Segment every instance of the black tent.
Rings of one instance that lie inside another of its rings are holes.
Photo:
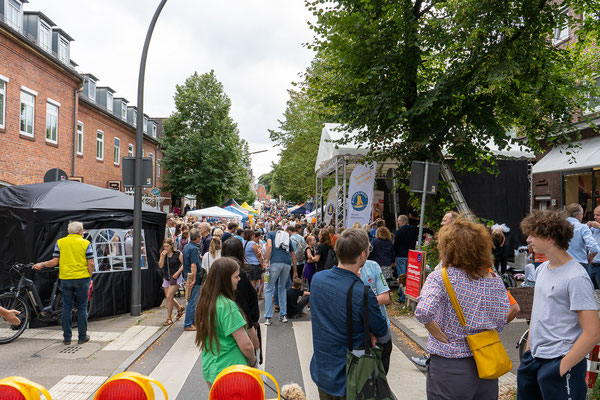
[[[223,208],[224,208],[228,206],[234,206],[234,207],[239,209],[242,208],[233,198],[231,198],[220,207]]]
[[[51,259],[55,243],[60,238],[66,236],[68,221],[79,221],[83,223],[87,238],[92,244],[97,271],[93,274],[94,296],[91,317],[108,316],[128,312],[130,307],[131,258],[133,215],[133,197],[120,192],[71,181],[54,182],[28,185],[12,186],[0,189],[0,291],[5,290],[12,284],[8,271],[13,262],[28,263]],[[142,278],[142,308],[150,308],[160,304],[163,297],[161,289],[162,278],[157,269],[159,249],[163,239],[166,214],[144,204],[142,225],[144,244]],[[29,271],[30,276],[36,283],[43,298],[48,297],[57,272],[47,271]]]
[[[297,215],[305,215],[307,210],[305,207],[306,206],[300,206],[300,207],[296,209],[291,212],[290,213],[290,214]]]

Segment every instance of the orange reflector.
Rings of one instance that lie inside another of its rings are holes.
[[[44,395],[46,400],[51,400],[51,397],[49,393],[44,387],[25,378],[14,376],[0,379],[0,400],[41,400],[40,392]]]
[[[112,377],[105,383],[100,388],[94,396],[94,400],[155,400],[154,392],[151,383],[153,383],[160,388],[164,395],[165,399],[169,399],[164,386],[156,380],[134,372],[123,372]]]
[[[268,372],[242,365],[234,365],[223,370],[216,378],[211,388],[209,396],[209,400],[265,400],[265,395],[262,375],[266,376],[274,382],[277,388],[278,399],[280,398],[279,387],[274,378]]]

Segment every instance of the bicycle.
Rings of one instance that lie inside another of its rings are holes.
[[[50,298],[45,306],[32,280],[25,277],[24,271],[34,265],[17,263],[12,265],[9,273],[15,273],[20,277],[17,286],[12,288],[7,292],[0,294],[0,306],[9,309],[15,309],[21,313],[17,316],[21,322],[19,325],[13,325],[0,317],[0,344],[7,344],[17,339],[30,324],[33,311],[41,321],[61,323],[62,317],[62,292],[60,288],[60,279],[57,278],[53,286]],[[88,298],[87,309],[88,315],[92,305],[93,293],[93,284],[90,280],[90,287],[88,291]],[[77,318],[77,309],[73,306],[72,317],[72,322],[76,324]]]

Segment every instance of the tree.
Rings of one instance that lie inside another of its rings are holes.
[[[334,1],[306,0],[307,7],[318,17],[312,28],[317,34],[311,46],[323,68],[321,73],[308,76],[309,94],[333,113],[333,122],[342,122],[347,129],[360,131],[353,138],[346,136],[344,142],[353,141],[368,148],[372,157],[397,159],[403,168],[415,159],[439,161],[444,151],[455,159],[457,168],[480,169],[495,159],[488,145],[492,142],[503,148],[520,136],[533,150],[540,150],[540,143],[564,142],[570,140],[573,116],[578,115],[590,91],[593,61],[598,56],[569,47],[559,48],[551,44],[555,27],[575,22],[552,0],[400,0],[340,0]]]
[[[273,162],[271,166],[272,170],[267,173],[263,174],[262,175],[258,177],[258,183],[264,186],[266,193],[271,194],[271,183],[273,178],[274,170],[274,164]]]
[[[164,136],[162,143],[165,149],[165,154],[160,165],[169,172],[161,177],[168,189],[177,196],[192,194],[196,195],[199,206],[208,206],[221,203],[223,196],[235,197],[248,194],[246,190],[250,189],[250,180],[244,162],[243,155],[244,143],[240,140],[236,124],[229,115],[231,106],[230,100],[223,90],[222,84],[218,81],[213,71],[200,75],[196,72],[186,80],[184,84],[176,86],[175,103],[176,111],[164,121]]]

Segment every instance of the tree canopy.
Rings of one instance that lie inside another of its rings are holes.
[[[443,151],[454,158],[458,168],[479,168],[493,160],[489,144],[493,142],[502,148],[521,136],[533,150],[539,150],[541,142],[567,141],[573,133],[568,128],[587,101],[594,72],[592,66],[596,57],[592,47],[585,52],[570,46],[554,46],[552,42],[556,27],[576,23],[562,6],[551,0],[336,0],[306,0],[306,5],[318,19],[311,26],[315,33],[314,41],[308,45],[316,51],[316,60],[322,67],[322,73],[307,75],[308,95],[331,112],[331,122],[340,122],[349,130],[360,130],[359,135],[347,139],[366,147],[379,158],[396,158],[405,168],[414,159],[439,161]]]
[[[169,172],[162,177],[165,184],[172,193],[179,196],[190,194],[196,195],[199,206],[209,206],[221,203],[225,195],[244,201],[253,201],[254,192],[250,186],[250,179],[247,169],[250,164],[247,145],[239,136],[237,125],[230,116],[231,101],[224,92],[222,84],[217,80],[214,71],[200,75],[196,72],[186,80],[183,85],[177,85],[174,98],[176,111],[164,121],[164,137],[162,141],[165,153],[160,165]]]

